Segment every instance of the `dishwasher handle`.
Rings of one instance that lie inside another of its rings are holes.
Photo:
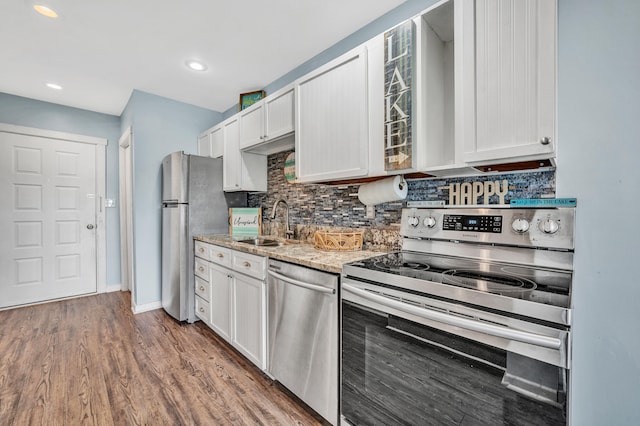
[[[330,288],[317,285],[311,284],[291,278],[281,274],[269,269],[268,272],[269,275],[275,278],[296,286],[315,291],[328,294],[336,294],[336,288]]]

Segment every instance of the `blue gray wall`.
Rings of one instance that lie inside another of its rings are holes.
[[[376,19],[339,42],[267,85],[264,89],[267,95],[274,92],[335,58],[367,41],[403,21],[412,17],[438,2],[440,0],[406,0],[403,4]],[[238,112],[238,104],[233,105],[223,113],[224,119],[228,118]],[[330,24],[326,30],[330,32]]]
[[[161,300],[161,224],[162,158],[171,152],[180,151],[195,154],[197,150],[197,135],[221,120],[221,114],[217,112],[139,91],[134,91],[121,117],[121,132],[125,131],[130,125],[133,129],[134,195],[133,205],[134,238],[135,288],[136,306],[155,303]]]
[[[106,149],[106,197],[117,200],[119,195],[118,180],[118,141],[120,134],[120,117],[108,115],[26,98],[0,93],[0,122],[10,124],[43,129],[104,138],[108,141]],[[107,208],[105,220],[106,240],[106,264],[107,274],[106,281],[107,285],[120,283],[120,267],[119,208]]]
[[[640,3],[635,0],[600,1],[560,0],[559,5],[558,164],[557,169],[557,192],[560,197],[572,196],[578,199],[576,230],[575,280],[573,289],[574,319],[572,402],[573,425],[640,425],[640,280],[638,273],[640,233],[637,226],[640,209],[640,74]]]

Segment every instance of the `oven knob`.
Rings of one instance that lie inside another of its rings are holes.
[[[429,228],[434,228],[436,224],[436,219],[432,216],[427,216],[424,220],[423,222],[426,227]]]
[[[416,216],[409,216],[408,219],[408,224],[413,227],[417,227],[420,221],[418,217]]]
[[[557,221],[548,218],[544,220],[539,223],[539,230],[546,234],[553,234],[557,232],[559,228]]]
[[[517,218],[513,221],[512,225],[512,229],[516,232],[521,234],[527,232],[529,229],[529,223],[526,219],[522,218]]]

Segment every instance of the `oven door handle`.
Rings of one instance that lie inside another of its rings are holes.
[[[518,341],[524,343],[557,350],[562,347],[562,341],[558,338],[551,337],[486,323],[424,308],[414,306],[367,291],[342,282],[342,290],[378,304],[426,319],[497,337]]]

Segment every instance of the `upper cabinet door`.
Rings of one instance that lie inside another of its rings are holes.
[[[223,123],[224,131],[223,180],[223,189],[228,192],[237,191],[267,191],[267,156],[257,154],[242,152],[239,147],[239,133],[240,123],[239,114],[236,114]]]
[[[210,135],[209,131],[208,131],[198,136],[198,144],[197,149],[198,155],[207,157],[211,156],[211,146]]]
[[[295,130],[295,105],[294,86],[290,87],[266,97],[264,101],[264,135],[266,140],[272,140],[291,133]]]
[[[210,134],[211,152],[211,156],[215,158],[223,157],[224,153],[224,126],[219,126],[211,130]]]
[[[261,101],[244,110],[239,113],[240,137],[239,141],[240,145],[240,150],[263,142],[265,138],[264,125],[264,103]]]
[[[298,182],[313,182],[352,178],[366,176],[368,171],[368,123],[366,47],[361,46],[312,72],[296,82],[296,138],[295,142],[296,166],[296,178]]]
[[[239,148],[239,123],[237,115],[224,123],[224,144],[223,167],[223,187],[225,191],[233,191],[240,190],[241,186],[242,173],[241,162],[241,154]]]
[[[461,2],[459,18],[461,23],[463,45],[459,62],[455,65],[461,70],[462,106],[456,119],[460,119],[459,136],[463,137],[463,161],[476,164],[533,160],[553,157],[555,153],[555,118],[556,52],[557,4],[555,0],[477,0]]]
[[[271,94],[256,104],[238,114],[240,118],[240,150],[266,155],[294,148],[292,135],[295,129],[294,110],[294,86],[290,85]]]

